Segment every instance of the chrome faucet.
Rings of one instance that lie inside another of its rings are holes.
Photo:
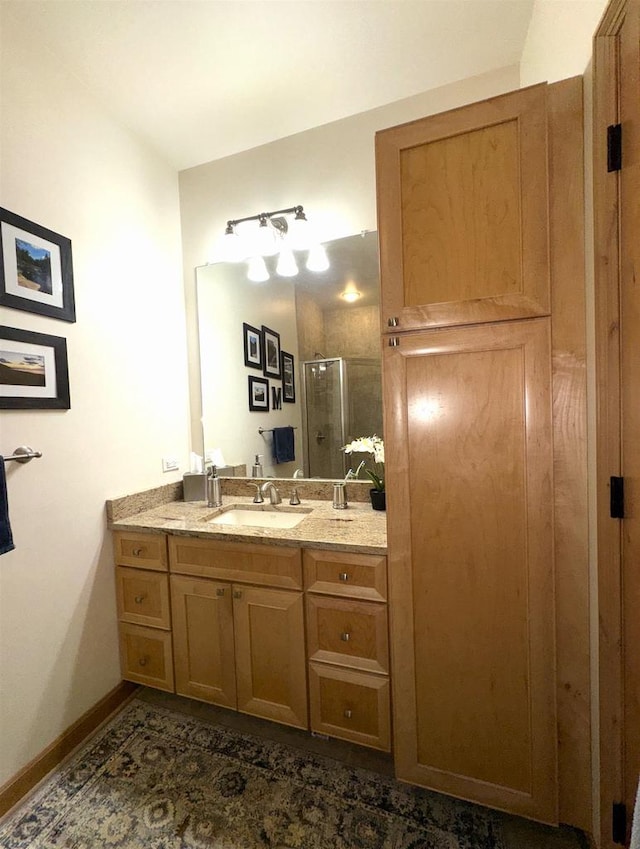
[[[273,506],[281,503],[281,497],[275,485],[272,481],[266,481],[261,485],[260,490],[261,494],[264,495],[269,494],[270,502]]]
[[[303,470],[299,468],[297,468],[294,472],[292,477],[295,479],[303,478],[304,474]]]

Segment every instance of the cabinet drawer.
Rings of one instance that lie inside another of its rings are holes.
[[[114,532],[114,557],[117,565],[137,567],[150,570],[167,571],[168,567],[166,534],[149,534],[125,532]]]
[[[346,552],[336,552],[308,549],[303,553],[305,588],[315,593],[333,594],[379,601],[385,601],[387,597],[386,560],[385,555],[365,555]]]
[[[389,681],[387,677],[312,663],[309,666],[310,709],[312,730],[332,736],[386,751],[390,751],[390,724]]]
[[[120,637],[120,654],[122,675],[124,679],[168,691],[173,692],[174,686],[173,664],[170,632],[121,622],[119,627]]]
[[[268,586],[298,589],[302,589],[301,549],[270,545],[261,545],[214,541],[171,535],[169,539],[169,555],[172,572],[176,573],[244,582],[257,583]]]
[[[317,595],[307,595],[307,648],[309,660],[327,662],[386,674],[389,668],[387,607],[381,604]]]
[[[127,567],[116,567],[116,583],[118,610],[119,619],[124,622],[168,629],[170,628],[170,611],[168,581],[168,575],[156,572],[143,570]]]

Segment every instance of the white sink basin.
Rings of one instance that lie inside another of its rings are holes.
[[[212,524],[221,524],[228,525],[287,529],[295,527],[306,518],[310,510],[302,510],[294,512],[282,511],[275,509],[262,509],[254,510],[250,508],[239,508],[233,507],[225,510],[207,521]]]

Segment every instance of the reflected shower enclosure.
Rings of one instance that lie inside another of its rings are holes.
[[[361,459],[371,464],[372,456],[356,454],[347,455],[341,450],[347,443],[361,436],[382,435],[381,364],[379,360],[360,358],[344,358],[340,357],[305,361],[302,365],[304,407],[303,414],[306,422],[305,473],[306,477],[343,478],[349,468],[356,469]]]

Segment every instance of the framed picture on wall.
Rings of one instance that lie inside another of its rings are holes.
[[[269,382],[265,379],[251,375],[248,377],[249,407],[249,411],[269,411]]]
[[[263,372],[265,376],[276,378],[280,378],[281,374],[280,349],[280,335],[276,332],[262,325],[262,334],[264,357]]]
[[[69,239],[0,207],[0,305],[75,323],[75,311],[71,243]]]
[[[66,339],[60,337],[0,326],[0,409],[70,409],[70,399]]]
[[[243,323],[244,362],[245,366],[258,369],[262,372],[263,366],[263,351],[262,334],[260,330],[246,323]]]
[[[283,388],[283,402],[295,403],[295,390],[294,367],[294,356],[287,352],[281,351],[281,361]]]

